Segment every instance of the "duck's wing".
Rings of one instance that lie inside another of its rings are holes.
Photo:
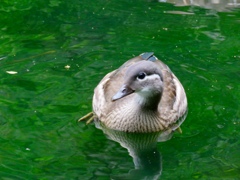
[[[182,85],[178,79],[170,70],[171,69],[163,69],[162,71],[164,79],[164,87],[162,97],[158,108],[162,118],[167,120],[170,124],[176,121],[182,116],[184,115],[187,110],[187,100],[186,95],[184,89]]]

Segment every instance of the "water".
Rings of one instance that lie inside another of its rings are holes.
[[[0,7],[0,65],[1,69],[0,78],[1,85],[0,92],[0,162],[1,166],[0,173],[1,179],[95,179],[126,178],[137,179],[142,171],[135,173],[133,159],[126,148],[122,147],[117,140],[113,140],[92,124],[77,123],[78,118],[91,111],[91,101],[94,88],[106,73],[118,67],[125,61],[144,52],[155,52],[156,56],[167,64],[181,81],[187,93],[189,104],[189,111],[188,116],[182,126],[183,134],[175,133],[169,141],[155,143],[151,152],[158,154],[156,162],[152,160],[152,165],[157,162],[156,179],[239,179],[240,175],[240,137],[239,84],[240,72],[239,67],[240,63],[240,15],[239,2],[225,1],[229,3],[202,3],[184,6],[180,0],[176,5],[164,2],[152,1],[78,1],[74,0],[66,1],[54,0],[37,2],[29,0],[24,1],[4,1]],[[142,177],[151,175],[143,173]]]

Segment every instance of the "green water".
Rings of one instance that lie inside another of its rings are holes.
[[[107,136],[93,124],[87,126],[83,123],[77,123],[78,118],[91,111],[91,102],[94,88],[104,75],[118,67],[127,60],[144,52],[155,52],[156,56],[167,64],[182,82],[187,94],[189,105],[188,116],[182,126],[183,134],[175,133],[171,139],[165,142],[159,142],[153,152],[158,152],[159,173],[155,179],[240,179],[240,173],[240,67],[240,9],[230,7],[218,9],[201,6],[176,6],[172,4],[149,0],[130,1],[44,0],[38,2],[32,0],[10,1],[2,0],[0,7],[0,108],[0,179],[6,180],[15,179],[108,179],[115,177],[138,179],[140,173],[134,174],[133,158],[129,155],[128,150]]]

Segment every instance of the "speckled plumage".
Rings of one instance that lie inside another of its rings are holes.
[[[187,101],[185,92],[181,84],[177,78],[165,64],[154,56],[153,53],[143,53],[143,54],[127,61],[118,69],[107,74],[100,82],[94,91],[93,102],[93,111],[98,120],[108,128],[129,132],[155,132],[168,129],[174,125],[178,119],[182,117],[187,112]],[[143,80],[137,78],[137,73],[143,72],[147,75]],[[124,86],[125,89],[120,90]],[[124,95],[120,95],[124,92]]]

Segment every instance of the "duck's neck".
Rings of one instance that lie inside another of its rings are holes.
[[[156,95],[150,94],[146,96],[145,94],[137,93],[136,92],[135,100],[139,107],[143,110],[150,110],[154,111],[156,110],[157,112],[159,101],[160,103],[161,95],[162,94],[154,94]]]

